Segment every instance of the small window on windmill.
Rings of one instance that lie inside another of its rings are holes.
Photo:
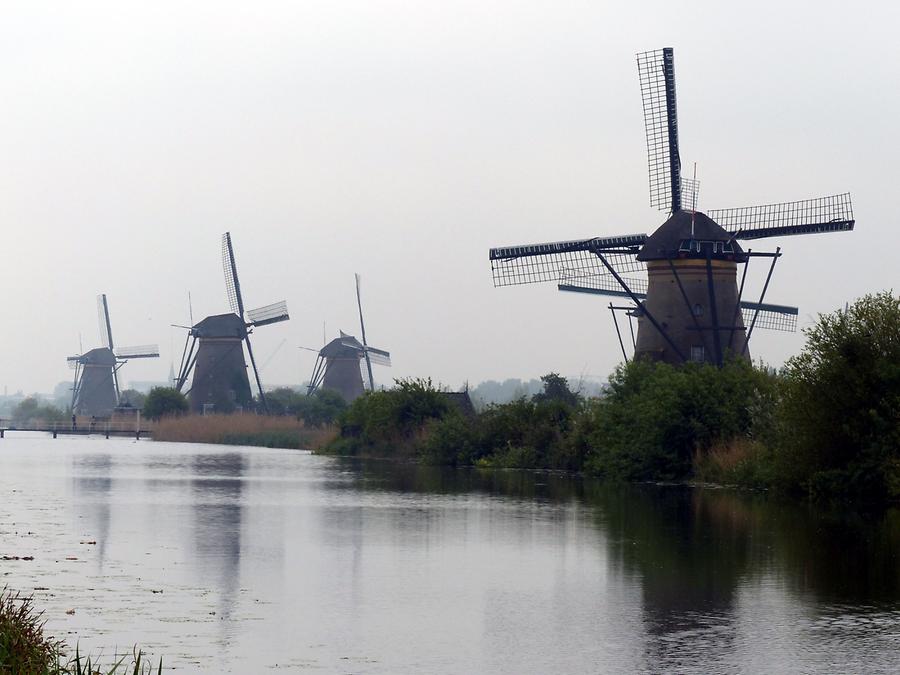
[[[705,361],[705,349],[703,345],[692,345],[690,354],[692,362],[701,362]]]
[[[704,310],[703,311],[703,306],[698,303],[694,305],[693,310],[693,314],[698,317],[703,316]]]

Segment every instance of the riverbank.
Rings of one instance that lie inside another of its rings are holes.
[[[153,440],[158,441],[253,446],[275,448],[317,450],[333,440],[337,433],[333,427],[312,427],[291,416],[270,416],[248,414],[244,415],[194,415],[178,417],[163,417],[155,426]]]
[[[885,292],[860,299],[846,310],[823,316],[807,331],[807,346],[779,372],[734,357],[720,367],[692,362],[676,366],[641,359],[616,368],[602,397],[585,399],[570,390],[566,380],[553,373],[544,377],[544,392],[506,404],[488,406],[474,417],[459,413],[428,380],[399,381],[395,388],[362,396],[338,417],[340,434],[322,448],[323,453],[417,461],[434,465],[560,470],[620,481],[696,481],[772,490],[811,498],[883,502],[900,500],[900,305],[900,298]]]
[[[122,656],[104,666],[95,658],[80,655],[77,645],[73,655],[63,640],[44,635],[44,627],[46,619],[42,613],[34,607],[33,600],[3,586],[0,590],[0,673],[11,673],[17,675],[93,675],[102,671],[106,675],[149,675],[155,671],[153,666],[144,656],[143,652],[136,648],[131,656]],[[158,675],[162,674],[162,658],[155,670]]]

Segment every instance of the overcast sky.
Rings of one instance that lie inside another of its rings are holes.
[[[47,391],[70,376],[64,357],[99,344],[94,296],[107,292],[117,344],[160,343],[162,359],[125,365],[123,380],[164,379],[180,357],[187,322],[190,290],[195,318],[227,311],[219,238],[230,229],[246,303],[250,308],[286,298],[292,321],[258,329],[253,343],[267,383],[298,383],[309,376],[315,356],[297,346],[317,347],[341,329],[358,335],[353,273],[361,273],[369,343],[392,352],[394,366],[375,377],[429,376],[448,385],[556,372],[605,378],[621,357],[604,299],[559,293],[553,284],[494,289],[487,254],[490,246],[651,231],[666,215],[649,207],[642,114],[634,53],[666,46],[675,47],[681,152],[686,168],[697,161],[701,210],[807,198],[851,191],[857,220],[856,232],[768,240],[785,251],[766,300],[800,307],[801,326],[867,292],[898,287],[900,237],[894,201],[900,182],[900,52],[898,3],[546,2],[323,1],[255,2],[27,2],[0,3],[0,210],[4,344],[0,365],[0,390]],[[776,365],[802,348],[803,335],[757,331],[753,355]]]

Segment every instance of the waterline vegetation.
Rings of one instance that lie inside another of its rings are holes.
[[[18,675],[150,675],[154,672],[158,675],[162,674],[162,658],[156,668],[144,656],[142,651],[135,647],[129,663],[128,656],[122,656],[108,665],[102,666],[96,657],[82,656],[77,645],[74,656],[66,657],[66,642],[44,635],[44,616],[35,610],[32,597],[24,597],[4,587],[0,592],[0,672]]]
[[[168,416],[161,418],[156,424],[153,437],[155,441],[162,441],[257,446],[261,447],[316,450],[331,440],[337,433],[329,426],[312,426],[293,416],[270,416],[249,414]]]
[[[624,481],[699,480],[827,498],[900,500],[900,298],[887,291],[862,298],[845,310],[823,316],[808,330],[806,348],[778,373],[735,358],[719,368],[706,364],[671,365],[640,360],[617,367],[603,396],[587,400],[571,393],[565,380],[554,373],[544,377],[544,392],[503,405],[491,405],[472,419],[450,407],[429,380],[400,380],[394,389],[367,394],[355,401],[338,419],[341,434],[322,451],[347,455],[412,459],[432,464],[565,470]]]

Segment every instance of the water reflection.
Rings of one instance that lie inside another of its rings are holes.
[[[192,542],[194,554],[201,564],[196,568],[202,572],[203,578],[197,578],[198,583],[208,584],[211,576],[219,593],[219,606],[217,612],[224,621],[231,617],[239,587],[242,537],[242,497],[245,462],[243,454],[231,453],[194,455],[191,459],[191,480],[192,504],[194,513]]]
[[[73,458],[72,482],[74,491],[83,497],[79,501],[78,518],[84,520],[87,527],[80,534],[92,541],[96,541],[98,572],[103,572],[107,554],[110,526],[110,503],[109,496],[113,488],[112,468],[114,460],[109,453],[99,454],[78,455]]]
[[[776,566],[794,593],[810,594],[822,602],[891,603],[900,600],[900,508],[863,513],[849,508],[824,507],[779,500],[757,493],[666,485],[617,486],[563,475],[511,471],[453,470],[373,461],[341,460],[356,488],[365,491],[454,495],[480,493],[541,504],[579,504],[592,509],[597,528],[607,534],[612,559],[618,561],[622,572],[642,575],[650,629],[666,633],[671,616],[686,616],[689,609],[726,613],[733,609],[737,587]],[[337,483],[330,489],[345,489]]]
[[[28,537],[0,531],[6,548],[39,553],[29,565],[10,563],[10,582],[23,588],[52,587],[41,599],[59,632],[95,644],[131,644],[151,638],[173,666],[192,672],[258,672],[262,669],[335,672],[787,672],[892,671],[900,635],[900,511],[861,514],[778,502],[761,495],[675,486],[611,486],[561,475],[505,471],[456,470],[314,457],[290,452],[152,443],[115,445],[53,442],[41,460],[28,447],[0,454],[0,491],[19,490],[4,516],[10,523],[29,523]],[[98,540],[98,547],[78,545],[82,533]],[[94,557],[103,572],[87,575]],[[62,456],[58,471],[44,468]]]

